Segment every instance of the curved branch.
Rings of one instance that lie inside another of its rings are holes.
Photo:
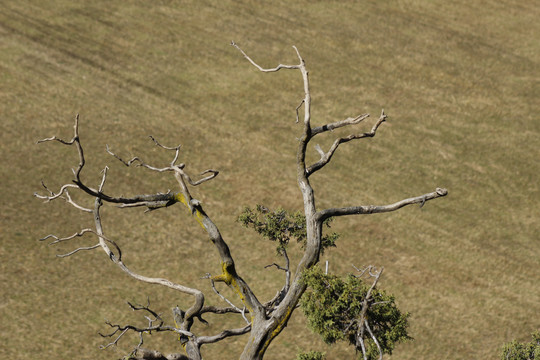
[[[75,118],[74,130],[74,134],[73,138],[69,141],[65,141],[55,136],[37,141],[38,144],[44,142],[53,141],[57,141],[65,145],[71,145],[75,144],[78,152],[79,158],[79,164],[76,170],[72,170],[78,181],[80,178],[80,173],[85,164],[84,152],[82,147],[80,143],[79,132],[79,114],[77,114]]]
[[[40,199],[46,200],[46,202],[54,200],[58,198],[61,198],[63,193],[67,193],[67,189],[70,188],[78,188],[77,185],[71,184],[66,184],[61,187],[58,193],[56,193],[56,194],[47,187],[43,181],[41,183],[44,189],[48,191],[50,195],[49,196],[43,195],[38,194],[37,192],[33,194],[36,197]],[[66,201],[70,202],[68,198]],[[81,210],[86,211],[86,210],[81,209]],[[77,204],[72,203],[75,205]]]
[[[108,145],[106,145],[106,151],[124,164],[124,165],[129,166],[136,161],[140,163],[140,165],[154,171],[162,172],[165,171],[173,171],[172,167],[178,166],[178,167],[183,169],[185,166],[185,164],[176,165],[176,161],[178,160],[181,144],[175,147],[171,147],[165,146],[158,142],[153,136],[149,136],[151,140],[155,143],[155,145],[162,148],[166,150],[170,150],[175,151],[175,156],[171,162],[169,167],[163,168],[157,168],[144,163],[144,161],[138,157],[134,157],[128,161],[123,160],[123,159],[109,149]]]
[[[107,240],[104,235],[99,211],[102,204],[100,199],[96,197],[94,212],[94,219],[97,233],[100,241],[100,245],[107,255],[119,268],[130,276],[140,281],[152,284],[157,284],[191,295],[195,297],[195,301],[191,308],[186,313],[185,319],[189,320],[200,311],[204,304],[204,294],[199,290],[174,283],[169,280],[161,278],[154,278],[148,277],[135,273],[125,265],[121,259],[116,257],[107,244]]]
[[[280,64],[274,68],[271,68],[267,69],[263,68],[251,59],[233,40],[230,45],[232,46],[239,50],[246,59],[254,66],[259,70],[262,72],[274,72],[278,71],[282,69],[299,69],[301,65],[286,65]],[[296,48],[294,49],[298,52]]]
[[[80,231],[72,235],[66,237],[60,238],[55,235],[51,234],[39,239],[39,241],[44,241],[50,238],[54,238],[54,241],[50,242],[49,245],[53,245],[58,243],[61,242],[68,241],[73,239],[76,237],[81,237],[86,233],[90,232],[95,234],[95,232],[91,229],[87,228]]]
[[[183,173],[183,175],[191,186],[197,186],[216,177],[219,173],[219,171],[211,169],[208,169],[199,174],[201,176],[207,174],[211,174],[207,176],[200,179],[196,181],[193,181],[187,174]]]
[[[146,164],[142,159],[136,156],[127,161],[123,160],[120,156],[116,154],[111,151],[108,145],[106,145],[106,152],[108,153],[124,164],[125,166],[130,167],[133,163],[138,162],[138,166],[144,167],[148,169],[153,171],[160,172],[173,171],[172,167],[159,168]]]
[[[70,256],[80,251],[92,250],[97,248],[101,246],[100,245],[99,243],[92,246],[86,247],[80,247],[68,253],[64,254],[60,254],[56,255],[57,257],[62,258]]]
[[[368,205],[370,206],[358,206],[339,208],[333,208],[324,210],[317,213],[318,221],[323,221],[331,217],[344,216],[348,215],[371,214],[395,211],[405,206],[415,204],[419,204],[423,205],[427,201],[446,196],[448,193],[447,189],[441,188],[437,188],[435,192],[428,193],[423,195],[402,200],[392,204],[380,206]]]

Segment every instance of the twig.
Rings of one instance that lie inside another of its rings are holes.
[[[274,68],[270,68],[266,69],[262,67],[252,60],[237,44],[233,41],[232,40],[231,45],[240,51],[245,58],[254,66],[259,70],[262,72],[274,72],[278,71],[282,69],[298,69],[302,66],[300,65],[286,65],[280,64]],[[293,46],[297,53],[298,55],[298,50]]]
[[[57,254],[56,256],[60,258],[62,258],[70,256],[82,250],[92,250],[97,248],[101,246],[100,245],[99,243],[89,247],[80,247],[68,253],[64,254]]]
[[[246,309],[245,305],[242,310],[236,306],[229,300],[223,295],[219,292],[215,286],[215,282],[214,281],[210,276],[211,275],[207,274],[209,279],[210,279],[212,288],[215,293],[223,300],[229,304],[235,311],[235,312],[240,313],[247,324],[250,324],[249,320],[248,320],[245,315]]]

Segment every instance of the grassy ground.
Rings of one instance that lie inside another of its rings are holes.
[[[185,306],[189,299],[159,288],[145,287],[126,278],[98,251],[60,260],[53,255],[72,247],[51,248],[36,240],[47,234],[67,235],[91,225],[92,219],[60,203],[42,204],[30,195],[39,188],[41,178],[54,189],[69,181],[77,159],[74,149],[55,144],[34,145],[37,139],[54,135],[71,138],[73,116],[81,114],[81,135],[88,161],[85,178],[96,183],[102,166],[110,165],[109,192],[128,194],[161,191],[174,187],[174,179],[137,169],[125,170],[104,152],[105,143],[126,156],[139,155],[159,165],[169,161],[171,155],[152,146],[146,135],[153,135],[167,145],[183,144],[182,159],[194,173],[212,166],[222,171],[217,179],[196,191],[230,243],[241,273],[262,298],[273,295],[283,275],[262,267],[274,261],[272,245],[263,244],[233,220],[244,205],[262,204],[297,209],[301,203],[294,176],[295,126],[294,110],[302,97],[301,76],[294,72],[258,74],[229,43],[234,39],[263,66],[297,62],[291,46],[296,45],[306,60],[311,76],[314,124],[323,124],[368,111],[377,116],[383,106],[390,117],[375,139],[343,146],[327,169],[314,177],[319,207],[387,203],[443,187],[450,189],[449,197],[395,213],[334,221],[334,228],[343,234],[337,248],[324,255],[333,273],[346,274],[352,264],[385,266],[384,287],[396,295],[402,308],[412,313],[411,332],[416,341],[397,347],[393,359],[494,359],[500,345],[513,338],[524,340],[540,326],[540,273],[539,114],[540,8],[534,1],[373,1],[355,2],[155,1],[23,1],[3,1],[0,17],[0,109],[2,126],[0,178],[2,183],[0,269],[1,355],[12,358],[118,359],[137,339],[125,338],[115,350],[99,350],[105,317],[116,323],[141,320],[128,310],[125,301],[145,302],[147,297],[165,314],[175,304]],[[122,245],[126,262],[143,274],[166,277],[208,290],[202,274],[218,271],[217,256],[208,249],[205,236],[184,209],[178,207],[145,215],[136,210],[120,211],[110,207],[104,210],[106,231]],[[327,348],[305,327],[299,311],[268,353],[267,359],[292,359],[298,350],[323,349],[330,359],[354,358],[354,352],[343,345]],[[205,350],[207,358],[236,358],[243,346],[244,337]],[[175,351],[175,339],[155,335],[147,341],[165,351]],[[201,332],[216,333],[224,324],[210,317],[214,324]],[[333,140],[332,134],[320,143],[325,147]]]

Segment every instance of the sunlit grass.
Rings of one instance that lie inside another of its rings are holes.
[[[159,166],[170,162],[171,154],[154,146],[147,136],[152,135],[168,146],[182,145],[181,160],[193,174],[211,167],[222,171],[216,179],[195,191],[228,240],[240,272],[263,299],[272,296],[281,285],[282,273],[262,268],[273,261],[274,249],[234,221],[244,205],[258,204],[295,210],[301,207],[294,166],[297,130],[294,110],[303,96],[300,73],[259,74],[229,43],[234,39],[263,67],[298,61],[291,45],[296,45],[307,62],[312,87],[314,124],[323,124],[369,111],[374,121],[383,107],[389,116],[374,139],[343,145],[327,168],[312,178],[320,207],[387,203],[446,186],[451,195],[418,208],[405,208],[398,213],[336,220],[332,227],[343,234],[337,248],[325,253],[333,273],[346,274],[353,264],[386,266],[382,285],[397,296],[399,306],[411,313],[412,334],[416,340],[395,349],[395,359],[494,359],[499,346],[513,338],[524,340],[537,328],[540,309],[540,276],[538,155],[540,124],[538,120],[539,7],[532,2],[503,1],[465,2],[422,1],[376,2],[215,2],[78,2],[57,0],[8,2],[0,14],[1,179],[3,187],[0,277],[3,350],[11,358],[119,359],[138,339],[126,339],[117,350],[100,351],[98,331],[107,331],[104,319],[121,322],[141,320],[125,306],[125,301],[145,302],[147,297],[165,314],[175,305],[186,306],[191,299],[125,279],[99,251],[57,260],[53,255],[71,247],[51,248],[36,240],[50,233],[67,235],[91,225],[92,219],[60,203],[42,204],[31,196],[43,180],[53,189],[71,180],[71,169],[77,165],[76,150],[57,144],[35,144],[35,140],[54,135],[71,138],[74,114],[81,115],[81,138],[89,161],[83,177],[96,184],[105,165],[111,166],[107,190],[120,194],[164,191],[175,186],[174,179],[149,173],[142,168],[126,169],[104,152],[106,143],[125,157],[138,155]],[[144,215],[136,210],[119,211],[109,206],[104,211],[105,230],[123,246],[127,263],[146,275],[166,276],[209,291],[202,275],[219,271],[218,259],[204,234],[183,208],[177,207]],[[354,357],[353,351],[344,347],[327,348],[306,329],[299,312],[268,352],[268,359],[294,358],[296,350],[322,349],[333,359]],[[243,337],[204,351],[207,358],[236,358],[243,347]],[[177,350],[175,337],[153,336],[147,341],[165,352]],[[222,328],[217,318],[209,329],[197,325],[197,330],[214,334]],[[337,132],[319,140],[322,147],[328,147]]]

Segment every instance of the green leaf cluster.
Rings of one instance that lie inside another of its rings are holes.
[[[540,330],[532,333],[532,341],[528,343],[520,343],[515,340],[511,342],[504,345],[501,350],[500,359],[503,360],[540,360]]]
[[[371,285],[366,283],[361,279],[350,274],[344,279],[331,275],[324,274],[320,268],[316,266],[304,272],[303,279],[308,287],[300,302],[302,309],[308,320],[308,325],[314,332],[318,333],[327,344],[333,344],[339,340],[346,340],[360,352],[361,346],[357,337],[364,300]],[[381,347],[383,354],[391,354],[396,343],[412,339],[407,332],[409,314],[401,312],[396,306],[394,295],[387,295],[384,291],[374,288],[371,293],[371,298],[368,302],[366,318],[370,327]],[[363,338],[368,359],[378,359],[379,352],[369,333],[365,331]]]
[[[307,237],[305,216],[300,212],[291,213],[281,208],[272,211],[261,205],[257,205],[255,210],[246,206],[237,220],[245,227],[254,229],[258,234],[271,241],[277,242],[277,253],[279,254],[286,248],[292,238],[293,239],[305,246]],[[335,247],[335,242],[339,237],[338,233],[324,234],[321,240],[321,253],[328,247]],[[330,218],[324,223],[327,228],[330,228]]]
[[[296,360],[326,360],[325,353],[324,353],[317,351],[310,351],[306,353],[299,353],[296,358]]]

